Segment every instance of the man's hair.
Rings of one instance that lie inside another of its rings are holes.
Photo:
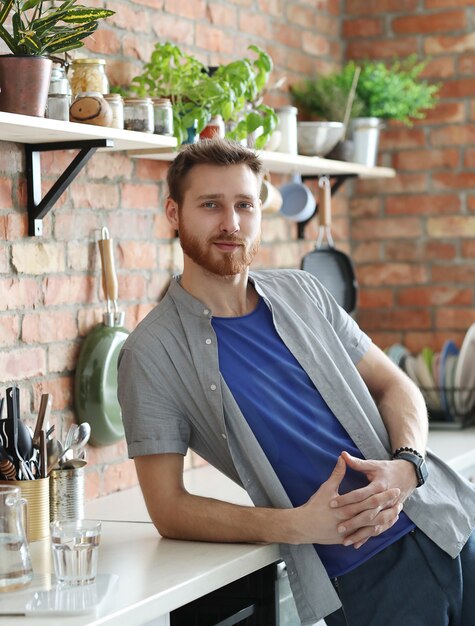
[[[196,166],[204,164],[224,167],[243,164],[248,166],[257,177],[263,177],[263,164],[255,152],[234,141],[218,138],[201,140],[194,144],[190,144],[181,150],[168,169],[167,179],[169,195],[180,207],[183,202],[187,174]]]

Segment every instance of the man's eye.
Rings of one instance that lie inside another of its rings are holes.
[[[202,204],[203,207],[208,208],[215,208],[217,206],[215,202],[211,201],[207,201]]]
[[[242,202],[237,206],[242,210],[251,210],[254,208],[252,203],[246,202]]]

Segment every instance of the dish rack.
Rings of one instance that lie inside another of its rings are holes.
[[[429,428],[435,430],[459,430],[475,424],[475,388],[455,387],[419,387],[422,393],[427,405],[429,420]],[[461,403],[454,401],[458,394],[463,394],[458,398],[463,397],[463,403],[468,409],[462,412],[456,408]],[[435,406],[434,398],[439,399],[440,407]]]

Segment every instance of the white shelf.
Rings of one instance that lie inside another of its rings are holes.
[[[116,151],[154,149],[173,149],[176,145],[176,139],[172,137],[111,128],[99,126],[62,121],[3,112],[0,112],[0,140],[28,144],[33,144],[81,141],[99,139],[109,139],[113,141],[114,146],[103,149]]]
[[[317,175],[356,175],[362,178],[390,178],[395,176],[395,170],[387,167],[369,167],[355,163],[327,159],[319,157],[311,157],[300,155],[292,155],[284,153],[264,151],[259,151],[262,160],[267,169],[272,173],[286,174]],[[176,156],[177,152],[163,151],[156,151],[150,149],[131,152],[131,157],[165,161],[172,161]]]

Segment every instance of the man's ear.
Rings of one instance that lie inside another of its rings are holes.
[[[165,213],[170,224],[175,230],[178,230],[179,221],[178,216],[178,206],[175,200],[169,197],[168,197],[166,201],[165,208]]]

